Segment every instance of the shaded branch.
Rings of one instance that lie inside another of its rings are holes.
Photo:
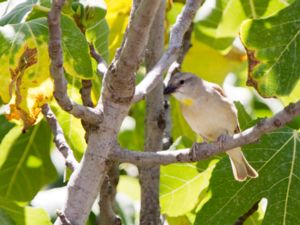
[[[51,10],[48,15],[49,37],[49,46],[48,50],[51,61],[50,70],[52,76],[54,80],[54,96],[58,103],[62,109],[77,117],[87,121],[91,123],[100,123],[102,119],[102,114],[99,109],[95,109],[78,104],[71,100],[67,94],[67,81],[64,76],[63,60],[62,49],[61,30],[60,26],[61,14],[61,9],[64,3],[64,0],[58,0],[53,2]]]
[[[140,216],[140,225],[160,224],[160,215],[159,192],[160,170],[159,164],[156,166],[147,167],[141,166],[139,168],[139,180],[141,188],[141,201]],[[155,150],[156,151],[162,150],[162,145],[163,133],[165,126],[163,101],[164,97],[163,92],[163,84],[161,81],[146,97],[145,133],[145,138],[144,151],[146,152]],[[159,8],[156,14],[151,28],[148,42],[145,54],[145,60],[146,70],[150,71],[160,58],[162,56],[164,47],[164,29],[165,7],[165,0],[162,0]]]
[[[50,108],[48,104],[44,104],[42,107],[42,112],[48,123],[51,129],[54,136],[54,142],[57,148],[65,158],[65,164],[73,171],[77,168],[79,164],[78,163],[74,156],[73,152],[67,143],[62,129],[59,124],[55,116],[55,115]]]
[[[81,98],[84,106],[87,106],[92,108],[93,106],[94,108],[94,105],[91,98],[91,94],[92,84],[91,80],[83,80],[81,81],[82,85],[82,86],[80,90]]]
[[[259,205],[259,201],[255,203],[245,214],[238,218],[238,220],[232,225],[243,225],[247,219],[255,213],[258,209]]]
[[[99,206],[100,208],[100,219],[98,224],[101,225],[120,225],[122,224],[121,220],[116,214],[116,204],[115,200],[116,194],[116,188],[119,181],[119,169],[118,164],[114,163],[112,163],[105,178],[101,187],[100,194]]]
[[[136,102],[140,100],[154,88],[158,83],[162,81],[162,75],[169,67],[173,62],[177,60],[179,54],[182,47],[183,39],[184,35],[189,28],[192,21],[199,7],[203,0],[187,0],[187,2],[179,16],[177,18],[176,22],[171,31],[170,38],[169,48],[168,49],[152,69],[152,70],[148,72],[146,76],[137,86],[135,90],[135,94],[132,102]]]
[[[185,149],[174,151],[170,151],[148,152],[137,152],[126,150],[119,150],[112,153],[111,157],[121,162],[127,162],[132,163],[138,165],[156,165],[160,164],[164,165],[179,162],[195,162],[201,160],[206,159],[212,156],[231,149],[255,142],[263,135],[274,130],[278,129],[282,127],[287,123],[291,121],[294,117],[300,114],[300,100],[296,104],[292,103],[286,107],[281,111],[270,118],[261,121],[257,125],[246,130],[241,133],[230,136],[224,136],[222,140],[211,143],[194,143],[191,149]]]
[[[107,64],[101,55],[97,53],[93,45],[91,44],[89,44],[90,54],[96,61],[98,63],[97,68],[98,73],[100,73],[100,75],[104,75],[107,71]]]

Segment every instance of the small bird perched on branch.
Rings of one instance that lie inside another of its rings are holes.
[[[204,80],[191,73],[185,73],[177,72],[171,76],[167,86],[164,91],[164,94],[171,94],[180,102],[182,113],[185,119],[194,132],[201,136],[205,140],[214,141],[226,134],[232,135],[236,133],[240,132],[237,116],[237,111],[234,105],[226,96],[222,88],[216,84]],[[243,181],[248,177],[256,178],[258,174],[254,168],[247,161],[240,147],[226,151],[230,158],[234,178],[238,181]]]

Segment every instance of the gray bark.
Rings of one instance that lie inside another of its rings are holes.
[[[140,167],[139,172],[141,188],[141,200],[140,221],[140,225],[150,225],[148,224],[156,225],[160,223],[159,187],[160,171],[159,165],[155,166],[149,167]],[[144,151],[162,150],[162,141],[165,124],[164,118],[163,93],[163,84],[161,81],[146,97],[146,108],[145,131],[145,142]],[[164,43],[164,29],[165,7],[165,1],[162,0],[153,22],[146,51],[145,60],[146,66],[146,70],[150,71],[159,60],[163,53]]]

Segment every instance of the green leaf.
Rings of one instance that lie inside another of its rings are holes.
[[[88,44],[84,36],[72,19],[64,15],[62,18],[61,24],[63,35],[62,39],[64,55],[64,67],[69,74],[77,77],[83,79],[89,79],[93,78],[93,74]]]
[[[198,196],[208,187],[210,176],[216,162],[216,160],[210,161],[208,166],[204,166],[203,164],[183,164],[179,163],[161,167],[160,190],[160,197],[161,213],[166,214],[171,217],[176,217],[184,214],[194,209],[199,201]]]
[[[2,197],[0,197],[0,223],[3,225],[50,225],[52,224],[50,219],[47,213],[42,209],[38,208],[26,207],[22,207],[12,201],[9,200]]]
[[[100,53],[103,58],[104,58],[107,62],[109,58],[108,45],[109,28],[107,23],[105,19],[102,19],[97,23],[86,30],[86,37],[89,43],[92,43],[98,53]]]
[[[51,135],[50,130],[46,123],[43,121],[35,126],[30,128],[26,133],[22,133],[22,128],[18,126],[10,130],[3,140],[0,146],[1,151],[0,152],[0,195],[6,198],[19,201],[30,201],[34,196],[44,185],[48,184],[57,177],[56,171],[50,159]]]
[[[259,176],[257,179],[249,179],[242,183],[236,182],[233,178],[229,161],[227,157],[220,161],[213,172],[210,182],[210,187],[209,192],[212,197],[197,214],[196,223],[198,225],[202,224],[227,225],[232,224],[242,215],[250,209],[255,202],[259,201],[263,198],[267,198],[268,202],[266,213],[262,224],[283,224],[290,225],[297,224],[300,218],[299,214],[300,206],[300,202],[295,200],[300,198],[300,193],[298,190],[300,183],[300,163],[298,159],[300,158],[300,134],[293,130],[285,128],[273,132],[263,136],[258,144],[252,144],[243,148],[245,155],[251,165],[258,170]]]
[[[10,123],[5,117],[4,115],[0,115],[0,145],[1,143],[1,142],[4,137],[9,131],[11,129],[14,127],[14,124]]]
[[[246,111],[242,104],[239,102],[234,102],[235,106],[238,111],[238,119],[241,130],[244,130],[251,127],[255,125],[255,121],[253,121],[251,117]]]
[[[74,152],[75,157],[79,160],[80,160],[87,146],[87,145],[84,138],[85,132],[82,126],[80,119],[76,118],[70,114],[66,112],[61,110],[59,106],[55,105],[57,106],[52,110],[54,111],[61,126],[64,132],[65,137],[67,142],[70,146],[71,148]],[[73,96],[75,95],[73,92]]]
[[[0,26],[3,26],[9,24],[13,24],[20,23],[24,18],[27,13],[31,11],[32,7],[36,4],[37,0],[28,0],[24,2],[15,6],[9,13],[3,16],[0,20]]]
[[[292,91],[300,77],[299,71],[300,67],[300,59],[298,56],[300,52],[300,13],[300,2],[295,0],[295,3],[277,13],[271,17],[257,20],[248,20],[241,26],[241,39],[247,50],[249,63],[248,80],[248,84],[256,88],[261,95],[267,97],[288,95]]]
[[[199,15],[198,21],[196,25],[196,36],[198,40],[224,53],[228,53],[232,46],[233,41],[237,37],[240,25],[245,19],[250,18],[257,18],[264,17],[268,16],[285,7],[286,7],[287,3],[286,1],[276,0],[263,0],[265,1],[257,0],[217,0],[215,1],[206,1],[203,6],[199,11],[198,15]]]
[[[96,24],[104,18],[106,14],[106,5],[104,1],[105,0],[95,0],[91,1],[87,0],[74,0],[72,3],[72,7],[75,12],[75,13],[74,17],[78,18],[81,22],[82,25],[86,28],[90,28],[90,27],[95,25]]]
[[[85,0],[75,0],[72,4],[72,8],[74,12],[73,17],[77,24],[85,35],[89,43],[92,43],[98,53],[100,53],[105,60],[108,60],[108,40],[109,28],[107,23],[105,19],[106,11],[106,5],[104,0],[89,1]]]
[[[16,225],[16,223],[7,215],[5,211],[1,209],[1,205],[0,207],[0,220],[1,224],[8,225]]]

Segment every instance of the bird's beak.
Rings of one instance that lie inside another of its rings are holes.
[[[164,95],[166,95],[174,93],[176,91],[177,87],[171,84],[169,84],[164,90]]]

